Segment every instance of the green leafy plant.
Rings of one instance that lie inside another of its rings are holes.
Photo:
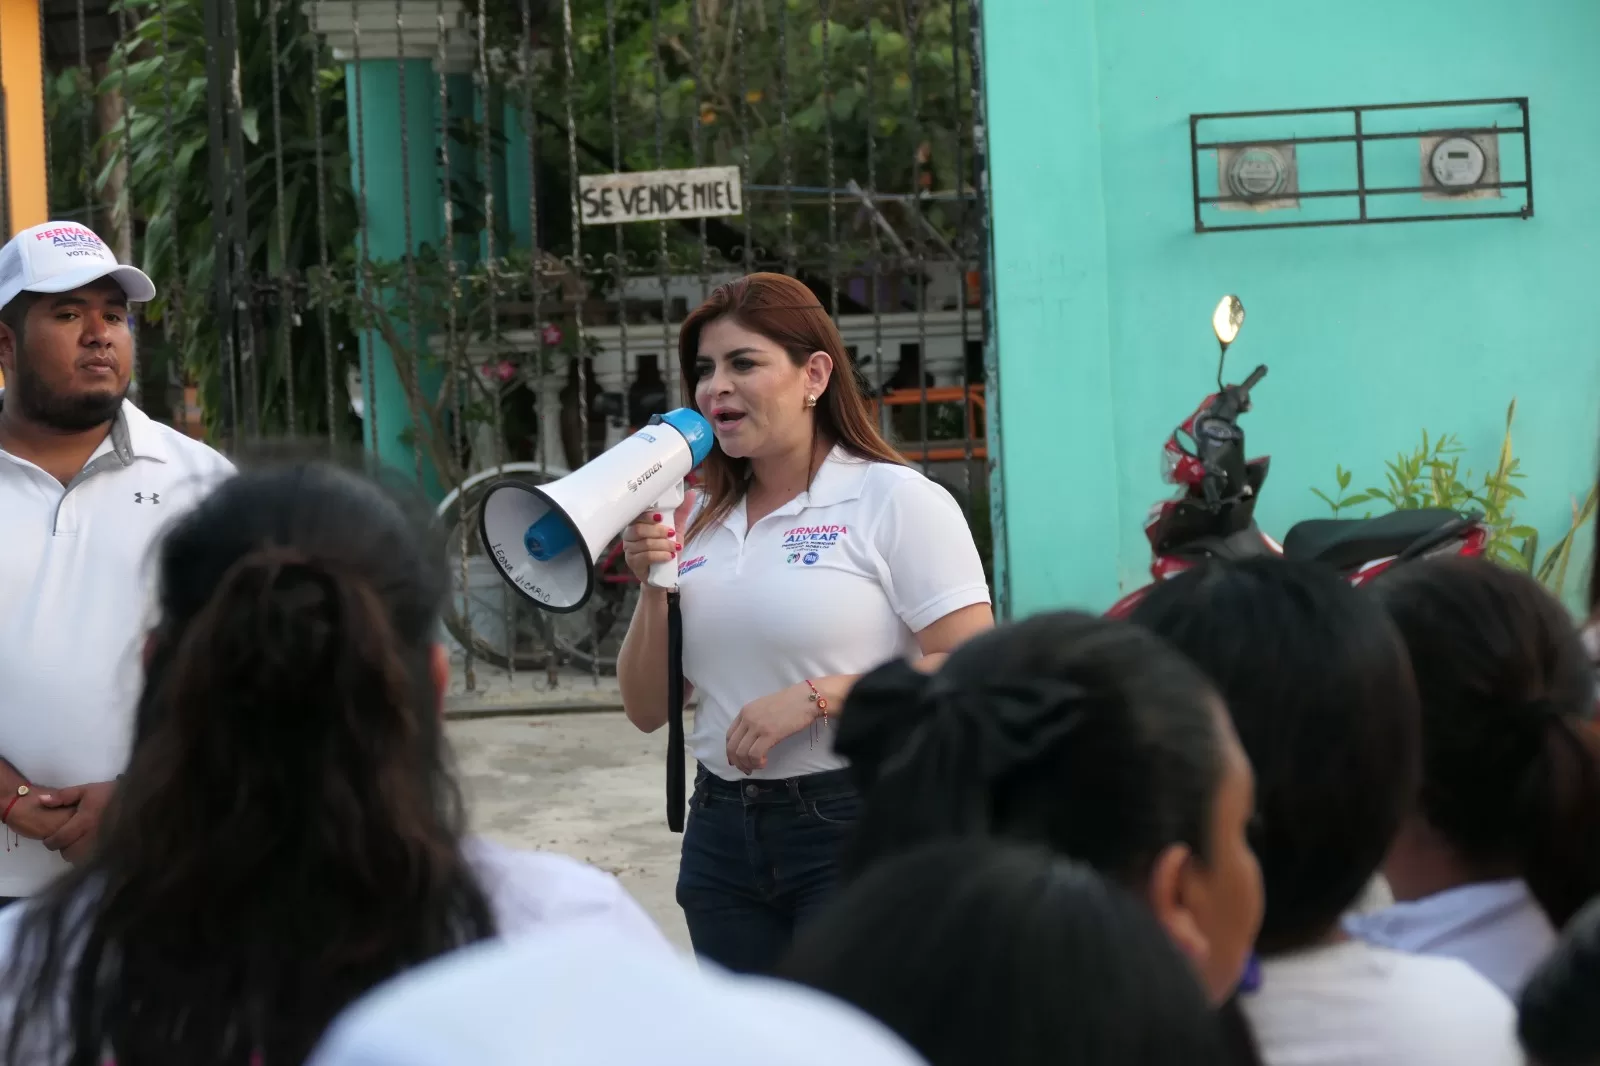
[[[65,217],[110,217],[117,207],[111,175],[125,165],[136,258],[157,283],[158,298],[143,308],[142,317],[180,370],[173,376],[198,384],[208,422],[215,430],[229,402],[223,395],[218,320],[214,307],[214,215],[208,167],[210,156],[204,0],[116,0],[132,28],[114,48],[99,86],[86,86],[84,72],[73,69],[47,80],[54,203],[65,205]],[[301,5],[277,4],[275,34],[267,4],[239,4],[240,80],[247,162],[244,168],[248,272],[257,283],[251,307],[257,321],[254,391],[259,398],[260,430],[354,437],[355,423],[336,407],[333,426],[327,425],[322,354],[341,362],[334,375],[342,393],[345,355],[355,350],[347,319],[335,316],[324,326],[296,294],[320,261],[319,176],[328,255],[348,273],[354,253],[357,213],[350,177],[343,70],[324,47],[317,52]],[[81,164],[84,93],[120,93],[125,107],[121,118],[94,136],[105,165],[92,172]],[[271,107],[276,87],[280,114],[275,125]]]
[[[749,203],[728,234],[744,230],[771,255],[786,252],[811,263],[832,256],[842,267],[866,257],[875,224],[859,202],[840,194],[836,234],[821,186],[845,187],[850,180],[885,193],[933,192],[971,185],[969,5],[908,0],[623,0],[572,6],[572,77],[566,75],[566,37],[560,5],[532,4],[534,60],[522,71],[522,0],[476,0],[489,19],[492,45],[507,58],[495,75],[512,102],[521,105],[530,79],[543,158],[563,161],[539,180],[551,198],[550,230],[560,245],[569,231],[566,104],[570,97],[580,173],[730,164],[744,167]],[[900,233],[958,244],[974,213],[960,201],[931,199],[916,205],[890,200],[877,204]],[[637,227],[623,234],[626,255],[645,260],[662,253],[680,268],[693,269],[700,255],[693,238],[673,229],[660,253],[653,227]],[[583,253],[598,259],[612,252],[613,232],[598,228],[582,235]],[[737,241],[718,252],[737,262],[743,253]],[[777,189],[784,184],[810,188],[787,199]]]
[[[771,186],[859,183],[902,194],[970,186],[970,34],[967,0],[952,5],[861,0],[632,0],[578,6],[572,15],[573,76],[566,74],[563,8],[535,0],[473,0],[491,25],[488,125],[459,115],[449,125],[452,240],[448,249],[421,248],[410,263],[363,261],[348,135],[344,67],[313,36],[302,4],[239,4],[239,94],[243,103],[246,256],[254,347],[250,370],[261,432],[356,437],[361,428],[344,401],[344,382],[365,334],[391,347],[416,420],[415,445],[446,482],[461,472],[454,455],[470,421],[492,418],[504,390],[483,375],[447,373],[471,350],[539,374],[554,351],[518,350],[504,335],[554,320],[578,343],[577,311],[610,300],[623,276],[726,268],[753,238],[758,263],[780,251],[848,263],[876,230],[859,205],[841,195],[835,231],[822,196],[794,194],[792,208]],[[47,76],[53,201],[59,218],[129,217],[137,260],[157,281],[160,297],[141,311],[141,350],[171,363],[173,383],[196,384],[213,430],[227,411],[216,299],[204,0],[113,0],[131,27],[102,66]],[[745,164],[753,198],[743,218],[676,227],[584,228],[574,237],[570,214],[572,174],[695,164]],[[485,217],[481,156],[504,157],[511,148],[501,102],[536,136],[539,252],[512,251],[506,217]],[[882,203],[902,233],[928,232],[929,247],[960,242],[973,213],[959,202],[935,197],[920,204]],[[90,101],[120,93],[120,118],[98,120]],[[482,263],[480,236],[493,229],[496,262]],[[324,363],[331,362],[336,402],[329,410]],[[576,140],[568,141],[568,98]],[[710,233],[707,257],[697,229]]]
[[[1546,554],[1534,572],[1539,581],[1559,596],[1564,595],[1566,590],[1566,580],[1578,532],[1590,521],[1594,519],[1597,507],[1600,502],[1600,486],[1592,487],[1583,502],[1574,499],[1572,503],[1572,519],[1569,528]],[[1599,559],[1594,565],[1600,565]]]
[[[1518,522],[1513,511],[1517,501],[1527,498],[1519,483],[1525,476],[1513,451],[1512,431],[1517,407],[1514,399],[1507,409],[1504,433],[1495,468],[1479,477],[1461,465],[1465,447],[1455,434],[1431,435],[1425,430],[1417,447],[1385,463],[1384,484],[1353,491],[1354,474],[1342,466],[1335,466],[1335,490],[1330,494],[1314,488],[1310,490],[1330,508],[1335,517],[1355,517],[1353,509],[1364,508],[1359,517],[1372,517],[1376,503],[1388,511],[1436,508],[1479,513],[1490,535],[1485,553],[1496,561],[1533,574],[1559,596],[1563,591],[1577,532],[1595,516],[1597,492],[1592,487],[1585,502],[1573,501],[1572,525],[1541,558],[1538,530]]]
[[[261,433],[325,434],[354,439],[361,429],[344,404],[346,371],[354,367],[360,334],[380,339],[396,353],[395,363],[419,429],[411,439],[446,484],[462,476],[454,442],[471,434],[455,422],[490,421],[499,386],[480,375],[447,375],[445,367],[464,364],[466,347],[523,324],[503,307],[521,298],[536,277],[531,252],[498,255],[493,266],[473,261],[484,224],[481,189],[453,181],[455,262],[426,245],[409,265],[403,260],[362,261],[348,137],[344,68],[314,37],[300,5],[277,4],[276,53],[268,5],[239,6],[249,272],[254,281],[255,381]],[[157,280],[159,297],[144,308],[146,350],[159,343],[200,391],[209,426],[217,431],[227,410],[213,291],[214,208],[207,168],[210,150],[202,0],[121,0],[133,29],[116,46],[99,89],[120,91],[126,104],[125,118],[95,136],[99,152],[112,162],[126,162],[139,262]],[[96,171],[81,165],[85,73],[74,68],[48,82],[56,197],[85,217],[112,212],[111,162]],[[461,120],[451,124],[453,158],[475,162],[487,130]],[[335,425],[328,426],[324,359],[334,360]],[[545,311],[559,314],[563,300],[553,294]],[[275,124],[272,109],[275,88],[280,111]],[[509,353],[522,366],[529,353]]]

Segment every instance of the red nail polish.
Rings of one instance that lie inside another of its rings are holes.
[[[666,532],[668,537],[673,537],[675,534],[675,530],[670,529]]]
[[[658,513],[653,515],[653,521],[657,522],[661,522],[663,517],[661,514]]]

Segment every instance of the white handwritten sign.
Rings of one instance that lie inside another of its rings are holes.
[[[739,167],[727,166],[602,175],[583,175],[579,180],[581,219],[584,226],[718,216],[742,215],[742,184]]]

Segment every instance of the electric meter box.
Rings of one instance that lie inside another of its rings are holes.
[[[1502,191],[1495,187],[1500,181],[1498,137],[1492,134],[1444,134],[1420,138],[1420,183],[1425,200],[1447,200],[1499,198]]]

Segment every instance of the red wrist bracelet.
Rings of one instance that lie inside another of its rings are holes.
[[[16,803],[24,796],[28,795],[30,790],[28,785],[24,784],[18,787],[16,793],[6,805],[3,812],[0,812],[0,825],[7,824],[9,816]]]
[[[827,723],[829,703],[826,697],[821,694],[811,680],[807,679],[803,681],[810,691],[809,700],[817,705],[818,710],[823,720]]]
[[[809,701],[816,705],[821,721],[825,726],[829,723],[828,709],[829,703],[826,697],[822,695],[810,679],[805,679],[804,683],[810,691]],[[817,735],[817,721],[815,717],[809,727],[811,735],[811,747],[814,748]]]

